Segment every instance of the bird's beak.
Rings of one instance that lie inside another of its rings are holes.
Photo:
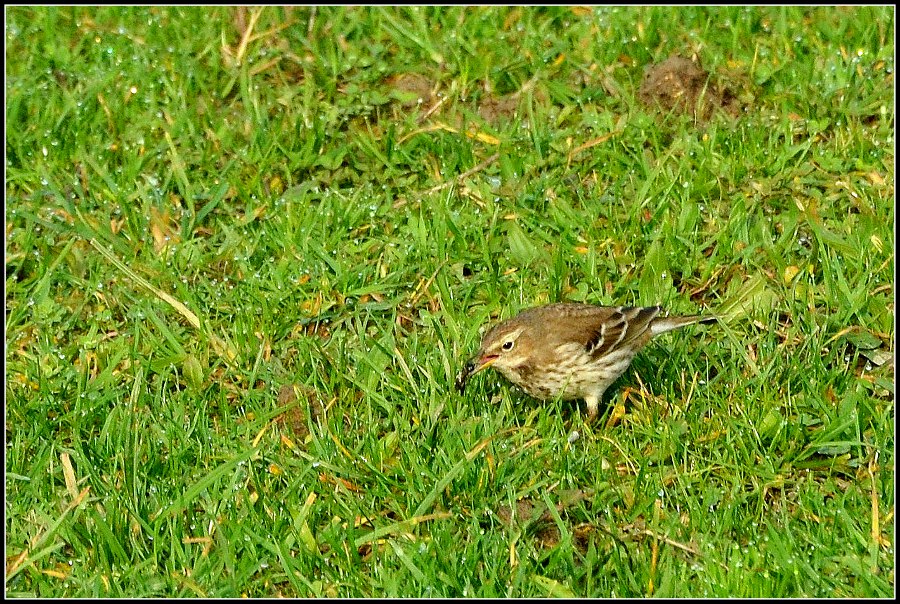
[[[460,393],[464,392],[466,386],[469,379],[475,374],[492,365],[500,356],[494,355],[487,355],[480,357],[475,357],[465,364],[465,365],[458,375],[456,381],[456,388]]]

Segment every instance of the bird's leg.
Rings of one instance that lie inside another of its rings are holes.
[[[585,401],[587,406],[588,416],[588,421],[593,421],[597,417],[599,406],[599,401],[600,397],[595,394],[591,394],[585,397]]]

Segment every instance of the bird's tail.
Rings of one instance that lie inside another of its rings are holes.
[[[669,331],[689,325],[697,323],[712,323],[717,321],[716,316],[708,316],[692,315],[690,316],[667,316],[655,318],[650,325],[651,332],[654,336]]]

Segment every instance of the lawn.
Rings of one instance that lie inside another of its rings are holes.
[[[894,7],[293,7],[15,7],[6,8],[5,473],[6,596],[17,597],[543,597],[891,597],[894,592]],[[597,422],[587,423],[583,403],[533,400],[490,370],[475,376],[463,396],[454,389],[455,375],[478,346],[482,329],[533,305],[557,301],[663,306],[675,314],[715,314],[721,321],[656,337],[607,393]]]

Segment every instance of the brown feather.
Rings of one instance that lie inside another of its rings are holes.
[[[585,399],[590,414],[595,416],[600,398],[605,390],[629,365],[635,353],[648,343],[653,336],[690,324],[715,321],[715,317],[685,316],[660,316],[661,306],[639,307],[624,306],[614,307],[575,303],[559,303],[528,309],[490,329],[484,336],[478,353],[465,367],[457,379],[457,386],[461,391],[471,376],[487,367],[493,368],[534,396],[545,400],[555,397]]]

